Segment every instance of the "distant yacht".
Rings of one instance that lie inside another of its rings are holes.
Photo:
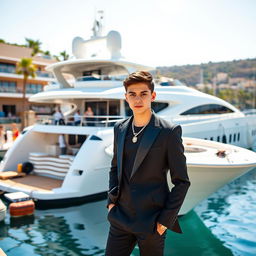
[[[121,51],[121,35],[115,31],[111,31],[105,36],[101,35],[101,21],[94,23],[94,35],[89,41],[76,36],[73,41],[73,54],[77,58],[49,65],[47,69],[53,72],[59,82],[45,87],[44,91],[30,97],[31,102],[59,104],[64,116],[64,123],[56,125],[52,116],[38,116],[38,124],[26,128],[6,154],[1,164],[0,171],[15,171],[18,163],[31,162],[34,168],[33,173],[21,178],[0,181],[0,189],[11,192],[18,191],[27,192],[31,197],[37,199],[37,207],[59,207],[83,203],[106,195],[108,188],[108,174],[110,166],[113,137],[113,126],[116,121],[130,116],[131,112],[124,98],[123,80],[128,74],[137,70],[152,70],[152,67],[130,62],[122,58]],[[183,142],[187,159],[188,170],[192,185],[187,198],[179,214],[185,214],[201,201],[222,186],[256,166],[256,153],[236,146],[255,148],[256,144],[256,115],[247,116],[230,104],[216,97],[198,91],[188,87],[175,80],[156,81],[156,88],[157,97],[152,107],[156,113],[169,121],[181,124],[183,129]],[[64,135],[69,146],[68,155],[60,155],[59,148],[56,144],[60,135]],[[79,125],[75,125],[75,114],[79,109]],[[83,115],[91,107],[93,115]],[[169,175],[168,182],[172,187]],[[229,145],[224,143],[234,144],[238,146]]]

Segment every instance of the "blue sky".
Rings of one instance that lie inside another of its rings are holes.
[[[0,0],[0,38],[12,43],[25,43],[25,37],[42,41],[42,50],[48,50],[55,55],[64,50],[72,55],[71,47],[73,38],[77,36],[87,39],[93,34],[91,30],[96,11],[103,10],[105,14],[104,24],[106,33],[111,30],[118,30],[122,37],[122,54],[129,60],[148,65],[155,66],[193,64],[239,59],[256,58],[256,0],[128,0],[18,0]]]

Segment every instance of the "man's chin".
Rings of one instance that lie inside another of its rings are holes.
[[[147,114],[149,110],[149,112],[151,112],[151,108],[146,108],[142,107],[144,108],[136,108],[132,109],[133,113],[136,114]]]
[[[145,108],[141,107],[142,108],[133,108],[133,112],[136,113],[141,113],[145,112]]]

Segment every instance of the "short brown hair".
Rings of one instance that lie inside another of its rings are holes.
[[[129,75],[123,82],[126,92],[128,87],[128,86],[133,84],[140,83],[144,83],[148,85],[148,87],[151,91],[152,93],[154,90],[154,84],[152,75],[149,72],[145,71],[137,71],[130,74]]]

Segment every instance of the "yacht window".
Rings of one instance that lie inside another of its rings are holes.
[[[83,76],[92,76],[96,74],[97,75],[101,75],[101,70],[88,70],[90,71],[85,71],[83,72]]]
[[[213,137],[211,137],[210,140],[213,141]]]
[[[168,103],[160,102],[152,102],[151,106],[155,113],[156,113],[168,107],[169,104]]]
[[[231,143],[232,139],[232,134],[230,134],[229,137],[229,143]]]
[[[238,134],[237,140],[239,141],[240,139],[240,131]]]
[[[236,140],[236,134],[234,134],[233,139],[234,143]]]
[[[125,115],[128,116],[132,116],[132,114],[133,114],[131,109],[130,109],[129,105],[125,100]]]
[[[223,143],[227,143],[226,135],[223,135],[222,140]]]
[[[219,143],[220,139],[220,136],[217,136],[217,140]]]
[[[120,115],[120,104],[119,100],[111,100],[107,101],[86,101],[85,104],[85,112],[89,106],[90,107],[91,107],[94,114],[95,115],[99,116],[100,115]]]
[[[101,115],[107,115],[107,102],[105,101],[93,101],[89,102],[85,102],[85,111],[89,108],[87,107],[91,107],[91,108],[93,112],[93,114],[98,116]]]
[[[183,115],[187,115],[204,114],[221,114],[230,113],[234,112],[234,111],[224,106],[216,104],[205,104],[207,105],[202,105],[194,107],[180,114]]]
[[[87,110],[90,106],[93,112],[93,116],[120,116],[120,101],[118,100],[98,101],[95,101],[91,100],[93,101],[86,101],[85,104],[85,113]],[[105,117],[101,118],[102,117],[87,117],[88,121],[91,121],[87,123],[91,125],[88,126],[104,126],[107,124],[104,122],[108,119]],[[108,122],[108,126],[110,126],[114,125],[114,122]],[[115,117],[111,118],[107,118],[109,119],[107,120],[116,119],[116,117]]]
[[[101,70],[92,70],[88,71],[84,71],[83,74],[82,79],[83,81],[87,81],[100,80]]]
[[[120,115],[120,102],[118,101],[109,101],[109,115],[118,116]]]

